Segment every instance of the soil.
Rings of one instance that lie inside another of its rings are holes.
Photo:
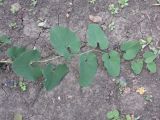
[[[120,77],[122,77],[127,81],[128,91],[121,94],[118,87],[113,78],[109,77],[106,72],[99,59],[100,66],[99,67],[93,85],[87,88],[80,88],[78,81],[79,74],[78,71],[78,58],[74,58],[69,66],[70,70],[69,74],[64,79],[59,86],[50,92],[46,92],[41,86],[41,83],[37,82],[27,82],[28,88],[26,92],[22,92],[17,88],[13,88],[1,86],[0,91],[0,120],[13,120],[14,113],[21,113],[25,120],[106,120],[106,113],[114,109],[118,109],[122,115],[131,114],[141,118],[138,120],[160,120],[160,66],[159,57],[157,60],[157,73],[151,75],[145,68],[139,76],[135,76],[130,69],[129,63],[125,62],[122,64]],[[105,31],[109,39],[111,48],[115,45],[127,40],[135,40],[144,38],[148,36],[152,36],[155,44],[159,41],[160,35],[160,6],[153,6],[156,2],[156,0],[129,0],[129,5],[123,9],[117,14],[115,16],[111,15],[107,8],[110,3],[116,3],[118,0],[99,0],[94,4],[89,4],[87,0],[39,0],[35,7],[31,6],[31,0],[5,0],[4,4],[0,8],[0,32],[11,37],[14,45],[24,46],[28,48],[32,48],[36,47],[41,53],[43,58],[55,55],[55,51],[50,44],[49,37],[49,28],[56,25],[68,26],[73,31],[75,31],[80,38],[82,42],[86,42],[86,33],[87,25],[92,22],[88,18],[89,15],[98,15],[103,19],[100,25],[104,25],[107,27],[111,21],[115,21],[115,28],[112,32],[107,28]],[[0,71],[0,84],[8,80],[20,80],[23,78],[17,77],[8,65],[6,68]],[[148,95],[153,95],[152,102],[150,102],[145,100],[143,95],[139,95],[135,90],[140,87],[144,87]],[[12,14],[9,7],[14,3],[20,3],[21,8],[16,15]],[[47,28],[45,29],[38,27],[38,19],[43,19],[47,21]],[[6,58],[6,50],[9,46],[1,47],[3,53],[0,58]],[[10,28],[9,24],[15,21],[17,24],[15,29]],[[60,59],[52,62],[55,63],[63,62]],[[69,13],[69,17],[65,17],[67,13]]]

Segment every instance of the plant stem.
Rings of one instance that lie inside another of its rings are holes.
[[[30,64],[37,63],[44,63],[55,60],[56,59],[63,57],[64,56],[58,56],[54,57],[42,60],[38,61],[34,61]],[[92,50],[89,50],[79,54],[76,54],[76,56],[80,56],[87,53],[94,51],[99,52],[103,52],[103,51],[95,49],[90,49]],[[0,63],[12,64],[13,62],[14,61],[8,60],[1,60]]]
[[[55,57],[46,59],[38,61],[34,61],[33,64],[34,62],[43,63],[54,60],[59,58],[63,56],[57,56]]]

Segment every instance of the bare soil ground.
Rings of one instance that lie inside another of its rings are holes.
[[[133,114],[136,116],[140,116],[140,120],[160,120],[160,62],[157,58],[158,69],[157,73],[152,75],[147,71],[145,69],[140,76],[135,76],[130,69],[129,63],[123,63],[121,70],[121,77],[127,80],[128,86],[131,92],[127,92],[120,95],[118,86],[115,83],[107,74],[101,64],[96,75],[95,81],[91,87],[87,88],[80,88],[78,82],[78,58],[74,58],[71,62],[70,67],[70,71],[69,73],[58,87],[51,92],[47,92],[42,88],[40,83],[27,82],[28,86],[28,90],[25,92],[21,92],[17,89],[13,89],[6,87],[0,88],[0,120],[13,120],[14,113],[20,112],[23,116],[25,120],[106,120],[106,113],[115,108],[119,110],[122,115],[127,114]],[[87,0],[39,0],[35,7],[30,7],[31,1],[29,0],[5,0],[4,4],[0,8],[0,32],[5,34],[11,37],[14,45],[26,46],[28,48],[36,47],[42,54],[42,58],[55,55],[55,51],[51,46],[49,40],[49,29],[42,29],[37,26],[38,19],[42,18],[46,20],[49,27],[57,25],[61,25],[66,26],[76,32],[83,42],[87,41],[85,37],[87,26],[90,22],[88,18],[89,15],[98,15],[102,17],[103,21],[99,24],[108,26],[111,21],[115,21],[115,29],[111,33],[108,28],[105,31],[112,46],[126,40],[139,39],[144,38],[149,35],[153,37],[155,44],[160,38],[160,6],[152,6],[152,4],[156,3],[156,0],[129,0],[129,5],[123,9],[116,15],[112,16],[106,7],[111,3],[117,2],[114,0],[97,0],[96,5],[89,4]],[[0,83],[2,83],[6,80],[17,80],[22,79],[14,74],[10,69],[0,70]],[[144,87],[147,91],[147,93],[153,96],[152,102],[147,102],[142,95],[135,92],[137,87]],[[10,6],[17,1],[21,6],[21,10],[14,16],[10,11]],[[11,29],[8,24],[14,21],[18,24],[15,29]],[[66,17],[67,11],[71,12],[69,18]],[[5,53],[7,47],[3,47],[2,50]],[[2,55],[1,58],[5,58],[6,55]],[[60,61],[52,61],[57,64]]]

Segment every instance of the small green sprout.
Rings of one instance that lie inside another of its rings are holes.
[[[110,31],[113,31],[115,28],[115,23],[112,21],[108,26]]]
[[[132,120],[132,119],[131,115],[127,114],[126,116],[126,120]]]
[[[118,2],[121,8],[123,8],[127,6],[128,6],[128,0],[118,0]]]
[[[14,14],[18,12],[21,8],[20,4],[19,3],[15,3],[11,5],[10,11]]]
[[[107,113],[107,120],[120,120],[120,115],[119,111],[115,109],[116,110],[113,110]]]
[[[38,1],[36,0],[31,0],[31,6],[35,7],[36,6]]]
[[[15,22],[11,22],[9,25],[10,28],[15,29],[17,27],[17,23]]]
[[[26,83],[22,82],[24,81],[19,81],[19,86],[21,91],[24,92],[27,90],[27,86]]]
[[[89,0],[89,3],[94,4],[96,3],[96,0]]]
[[[152,102],[153,96],[151,95],[145,95],[144,98],[146,101],[151,102]]]
[[[142,47],[143,50],[144,48],[152,43],[153,39],[151,36],[149,36],[144,39],[140,39],[140,43]]]
[[[108,9],[111,13],[113,15],[118,13],[119,8],[114,5],[115,4],[110,4]]]

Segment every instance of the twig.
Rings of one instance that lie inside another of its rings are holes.
[[[160,4],[151,4],[154,6],[160,6]]]
[[[0,63],[12,64],[13,62],[10,60],[4,60],[0,61]]]

